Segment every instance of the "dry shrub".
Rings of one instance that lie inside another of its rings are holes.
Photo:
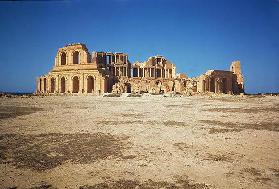
[[[171,126],[169,127],[174,126],[185,126],[185,123],[184,122],[176,121],[165,121],[162,123],[166,126]]]
[[[263,130],[279,132],[279,123],[275,122],[270,122],[252,123],[239,123],[227,122],[223,122],[215,120],[200,120],[200,122],[211,125],[219,127],[221,127],[224,129],[229,129],[227,130],[222,130],[230,132],[233,131],[238,132],[246,129],[259,130]],[[212,130],[211,133],[214,133]],[[211,127],[210,129],[212,129]]]
[[[231,154],[214,154],[208,153],[206,158],[203,160],[215,161],[230,162],[232,162]]]
[[[163,189],[161,188],[168,189],[208,189],[209,187],[205,184],[197,183],[193,183],[191,179],[190,181],[188,178],[178,178],[174,183],[163,181],[154,181],[150,179],[146,181],[142,182],[141,182],[137,180],[128,180],[124,179],[115,181],[107,181],[90,186],[89,185],[81,186],[80,189],[131,189]]]
[[[180,150],[184,151],[189,149],[190,148],[192,147],[190,146],[185,143],[174,143],[176,144],[172,144]]]
[[[249,168],[246,168],[242,169],[242,171],[250,174],[254,176],[261,176],[262,175],[260,171],[261,170],[259,170],[255,168],[251,168],[253,167]]]

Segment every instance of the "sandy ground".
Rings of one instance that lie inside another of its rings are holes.
[[[188,188],[192,189],[213,188],[279,188],[279,97],[236,96],[204,97],[199,96],[189,97],[164,97],[160,96],[130,97],[55,96],[50,97],[12,98],[0,98],[0,188],[31,188],[35,189],[44,188],[78,188],[82,189],[105,188]]]

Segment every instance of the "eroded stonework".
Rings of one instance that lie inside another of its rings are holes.
[[[167,93],[176,93],[190,95],[200,93],[216,93],[237,94],[244,93],[244,81],[241,69],[240,61],[236,61],[231,63],[230,71],[216,70],[210,70],[198,77],[192,78],[188,78],[186,74],[176,74],[176,66],[168,60],[162,56],[153,56],[144,62],[136,62],[132,64],[128,59],[128,55],[124,53],[98,52],[89,53],[87,47],[83,44],[78,43],[74,44],[70,44],[62,48],[59,48],[55,58],[55,64],[52,70],[46,75],[37,78],[37,85],[36,94],[84,94],[101,95],[105,93],[150,93],[154,94]]]

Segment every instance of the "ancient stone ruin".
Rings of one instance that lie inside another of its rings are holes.
[[[87,48],[84,44],[78,43],[70,44],[62,48],[59,48],[55,58],[55,64],[52,70],[47,74],[37,78],[37,85],[36,94],[84,94],[101,95],[105,93],[149,93],[154,94],[169,93],[189,95],[198,94],[222,93],[229,94],[237,94],[244,93],[244,83],[240,61],[235,61],[231,63],[230,71],[216,70],[210,70],[198,77],[190,78],[185,74],[177,74],[175,65],[162,56],[152,56],[147,61],[131,63],[128,58],[128,55],[124,53],[98,52],[89,53]]]

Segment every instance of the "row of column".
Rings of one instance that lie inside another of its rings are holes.
[[[80,76],[75,76],[70,79],[64,76],[48,77],[42,77],[38,78],[37,83],[37,92],[40,93],[97,93],[106,92],[106,85],[105,87],[106,82],[102,79],[96,79],[95,77],[91,76],[86,77],[83,75],[78,75]]]
[[[133,68],[133,75],[135,77],[152,77],[159,78],[157,77],[164,78],[173,78],[172,71],[172,69],[160,68],[161,69],[155,68],[140,68],[139,67],[135,68]],[[134,73],[135,71],[135,69],[137,70],[137,74]]]
[[[206,79],[202,81],[202,92],[206,92],[223,93],[228,93],[229,89],[228,86],[228,82],[226,78],[206,78]]]
[[[112,66],[113,71],[113,75],[116,76],[127,76],[127,77],[131,75],[129,74],[128,70],[128,66],[114,66],[113,68]]]
[[[82,51],[74,51],[72,52],[61,52],[57,54],[55,61],[55,66],[70,65],[80,64],[89,63],[91,62],[88,56],[90,55],[86,53],[88,52]]]
[[[113,63],[117,63],[121,62],[122,63],[126,63],[128,62],[128,58],[127,55],[121,54],[107,54],[106,56],[107,62],[105,62],[109,64]]]

